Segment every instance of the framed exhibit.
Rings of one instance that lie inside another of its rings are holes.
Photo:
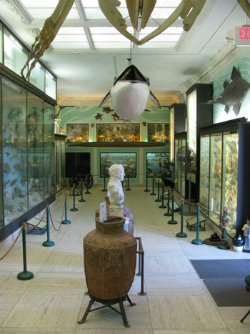
[[[129,175],[130,178],[136,178],[137,176],[137,154],[134,152],[121,152],[111,153],[101,152],[100,155],[100,176],[101,178],[105,177],[109,177],[109,173],[108,170],[111,165],[116,164],[122,164],[124,168],[125,175],[125,179]]]
[[[99,142],[140,142],[140,123],[99,123],[101,124],[96,124],[96,141]]]
[[[146,170],[148,177],[160,177],[158,178],[164,177],[168,177],[170,173],[169,169],[170,155],[169,153],[161,152],[154,153],[152,152],[147,152],[146,155]]]
[[[148,142],[164,142],[169,141],[170,137],[169,136],[170,131],[169,130],[169,123],[148,123]]]
[[[88,142],[89,140],[89,124],[87,123],[67,123],[67,142]]]

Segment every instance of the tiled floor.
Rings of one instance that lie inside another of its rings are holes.
[[[189,236],[184,239],[175,238],[176,233],[180,231],[180,216],[177,212],[174,217],[178,222],[177,226],[168,224],[169,218],[164,216],[166,209],[159,209],[159,203],[155,202],[156,196],[152,196],[141,187],[132,187],[131,191],[125,191],[125,205],[134,212],[135,224],[135,235],[142,238],[145,254],[145,284],[146,296],[139,296],[140,288],[140,277],[136,276],[129,295],[136,306],[132,307],[125,301],[125,308],[130,328],[124,328],[120,315],[108,308],[89,313],[86,323],[80,325],[76,322],[82,318],[90,298],[85,294],[86,286],[84,277],[82,239],[87,233],[95,228],[94,215],[105,195],[101,187],[91,187],[91,195],[83,195],[87,202],[79,203],[76,196],[77,212],[68,211],[67,214],[72,223],[68,225],[62,225],[57,233],[51,225],[50,239],[55,242],[55,246],[50,248],[43,247],[42,242],[46,240],[46,235],[27,235],[27,254],[28,270],[34,273],[34,278],[28,281],[20,281],[15,277],[22,269],[22,247],[21,238],[7,257],[0,262],[0,333],[19,333],[110,334],[131,333],[138,334],[212,334],[250,334],[250,315],[241,325],[240,320],[250,307],[250,292],[249,296],[249,307],[217,307],[206,288],[191,264],[190,259],[225,259],[250,258],[249,253],[237,253],[232,250],[220,250],[215,247],[204,245],[199,246],[191,244],[191,240],[196,238],[196,233],[183,229]],[[55,225],[59,226],[64,204],[64,191],[50,208]],[[213,233],[213,225],[206,224],[207,230],[200,233],[200,239],[205,239]],[[72,207],[72,197],[68,197],[68,209]],[[5,253],[9,245],[0,250],[0,257]]]

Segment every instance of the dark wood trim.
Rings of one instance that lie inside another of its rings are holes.
[[[68,148],[87,147],[134,147],[132,148],[141,147],[149,147],[166,146],[167,142],[159,142],[155,143],[143,142],[85,142],[81,143],[66,143],[66,147]]]

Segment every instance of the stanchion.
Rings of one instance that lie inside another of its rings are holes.
[[[42,246],[43,245],[45,247],[51,247],[55,245],[55,243],[54,242],[50,240],[50,234],[49,219],[49,207],[47,204],[46,214],[47,230],[47,241],[43,242]]]
[[[69,209],[72,211],[78,211],[78,210],[75,206],[75,184],[73,184],[73,208]]]
[[[183,232],[183,223],[184,207],[184,202],[182,199],[181,208],[181,231],[175,235],[177,236],[175,237],[183,238],[187,237],[187,234]]]
[[[21,224],[24,225],[22,231],[22,237],[23,255],[23,272],[21,272],[17,275],[17,279],[20,280],[29,280],[33,278],[34,276],[32,272],[27,271],[27,265],[26,248],[26,228],[24,223]]]
[[[169,188],[168,190],[168,199],[167,206],[168,210],[165,214],[164,212],[164,216],[172,216],[172,212],[170,212],[169,207]]]
[[[147,293],[144,290],[144,252],[142,244],[141,237],[136,237],[136,238],[139,242],[139,251],[137,251],[137,254],[139,254],[138,272],[136,275],[139,276],[141,276],[141,291],[137,294],[144,297]]]
[[[129,177],[130,175],[128,170],[128,176],[127,176],[127,179],[128,179],[128,185],[126,189],[128,191],[132,190],[129,188],[129,179],[131,178]],[[128,169],[129,170],[129,169]]]
[[[89,176],[87,173],[87,178],[86,176],[87,179],[86,184],[87,192],[86,190],[85,194],[91,194],[88,189],[89,189]]]
[[[197,205],[197,228],[196,235],[196,239],[192,240],[192,244],[197,245],[202,245],[203,243],[203,241],[199,239],[199,222],[200,210],[200,206],[198,202]]]
[[[177,222],[178,221],[174,220],[174,200],[173,189],[172,191],[172,219],[168,221],[168,224],[177,224]]]
[[[104,172],[104,189],[102,189],[103,193],[105,191],[107,191],[105,187],[105,183],[106,177]]]
[[[62,224],[71,224],[71,221],[67,219],[67,195],[65,195],[65,218],[62,222]]]
[[[166,208],[166,206],[164,204],[164,184],[162,181],[162,194],[161,196],[162,200],[162,204],[158,207],[161,208]]]
[[[154,182],[155,184],[154,179],[154,175],[152,178],[152,193],[149,195],[156,195],[154,191]]]
[[[148,175],[146,172],[146,190],[145,188],[144,192],[149,192],[150,190],[148,188]]]
[[[222,238],[221,236],[222,241],[217,245],[217,248],[225,250],[230,249],[230,247],[227,241],[226,240],[226,227],[228,224],[228,220],[226,216],[227,214],[227,209],[225,206],[223,209],[223,221],[221,222],[222,232]]]
[[[161,202],[161,199],[159,197],[159,186],[160,182],[159,181],[159,177],[158,179],[157,177],[156,182],[158,185],[158,198],[154,201],[157,202]]]
[[[83,179],[81,179],[81,200],[80,198],[79,202],[85,202],[85,199],[83,199]]]

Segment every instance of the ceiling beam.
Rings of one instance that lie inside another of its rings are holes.
[[[79,21],[74,21],[68,20],[66,19],[63,24],[62,26],[65,27],[114,27],[106,20],[97,20],[85,21],[83,20]],[[44,20],[40,20],[36,19],[38,20],[33,20],[31,24],[30,23],[30,28],[42,28],[44,24]],[[182,22],[182,20],[178,20],[170,27],[183,27]],[[148,22],[147,27],[158,27],[158,25],[153,20]],[[132,25],[129,21],[127,22],[126,23],[127,27],[131,27],[132,29]],[[164,20],[159,20],[160,24],[164,22]]]
[[[94,42],[93,41],[89,28],[86,24],[87,21],[84,9],[80,0],[75,0],[76,7],[77,9],[81,19],[83,23],[83,27],[91,50],[95,50]]]

